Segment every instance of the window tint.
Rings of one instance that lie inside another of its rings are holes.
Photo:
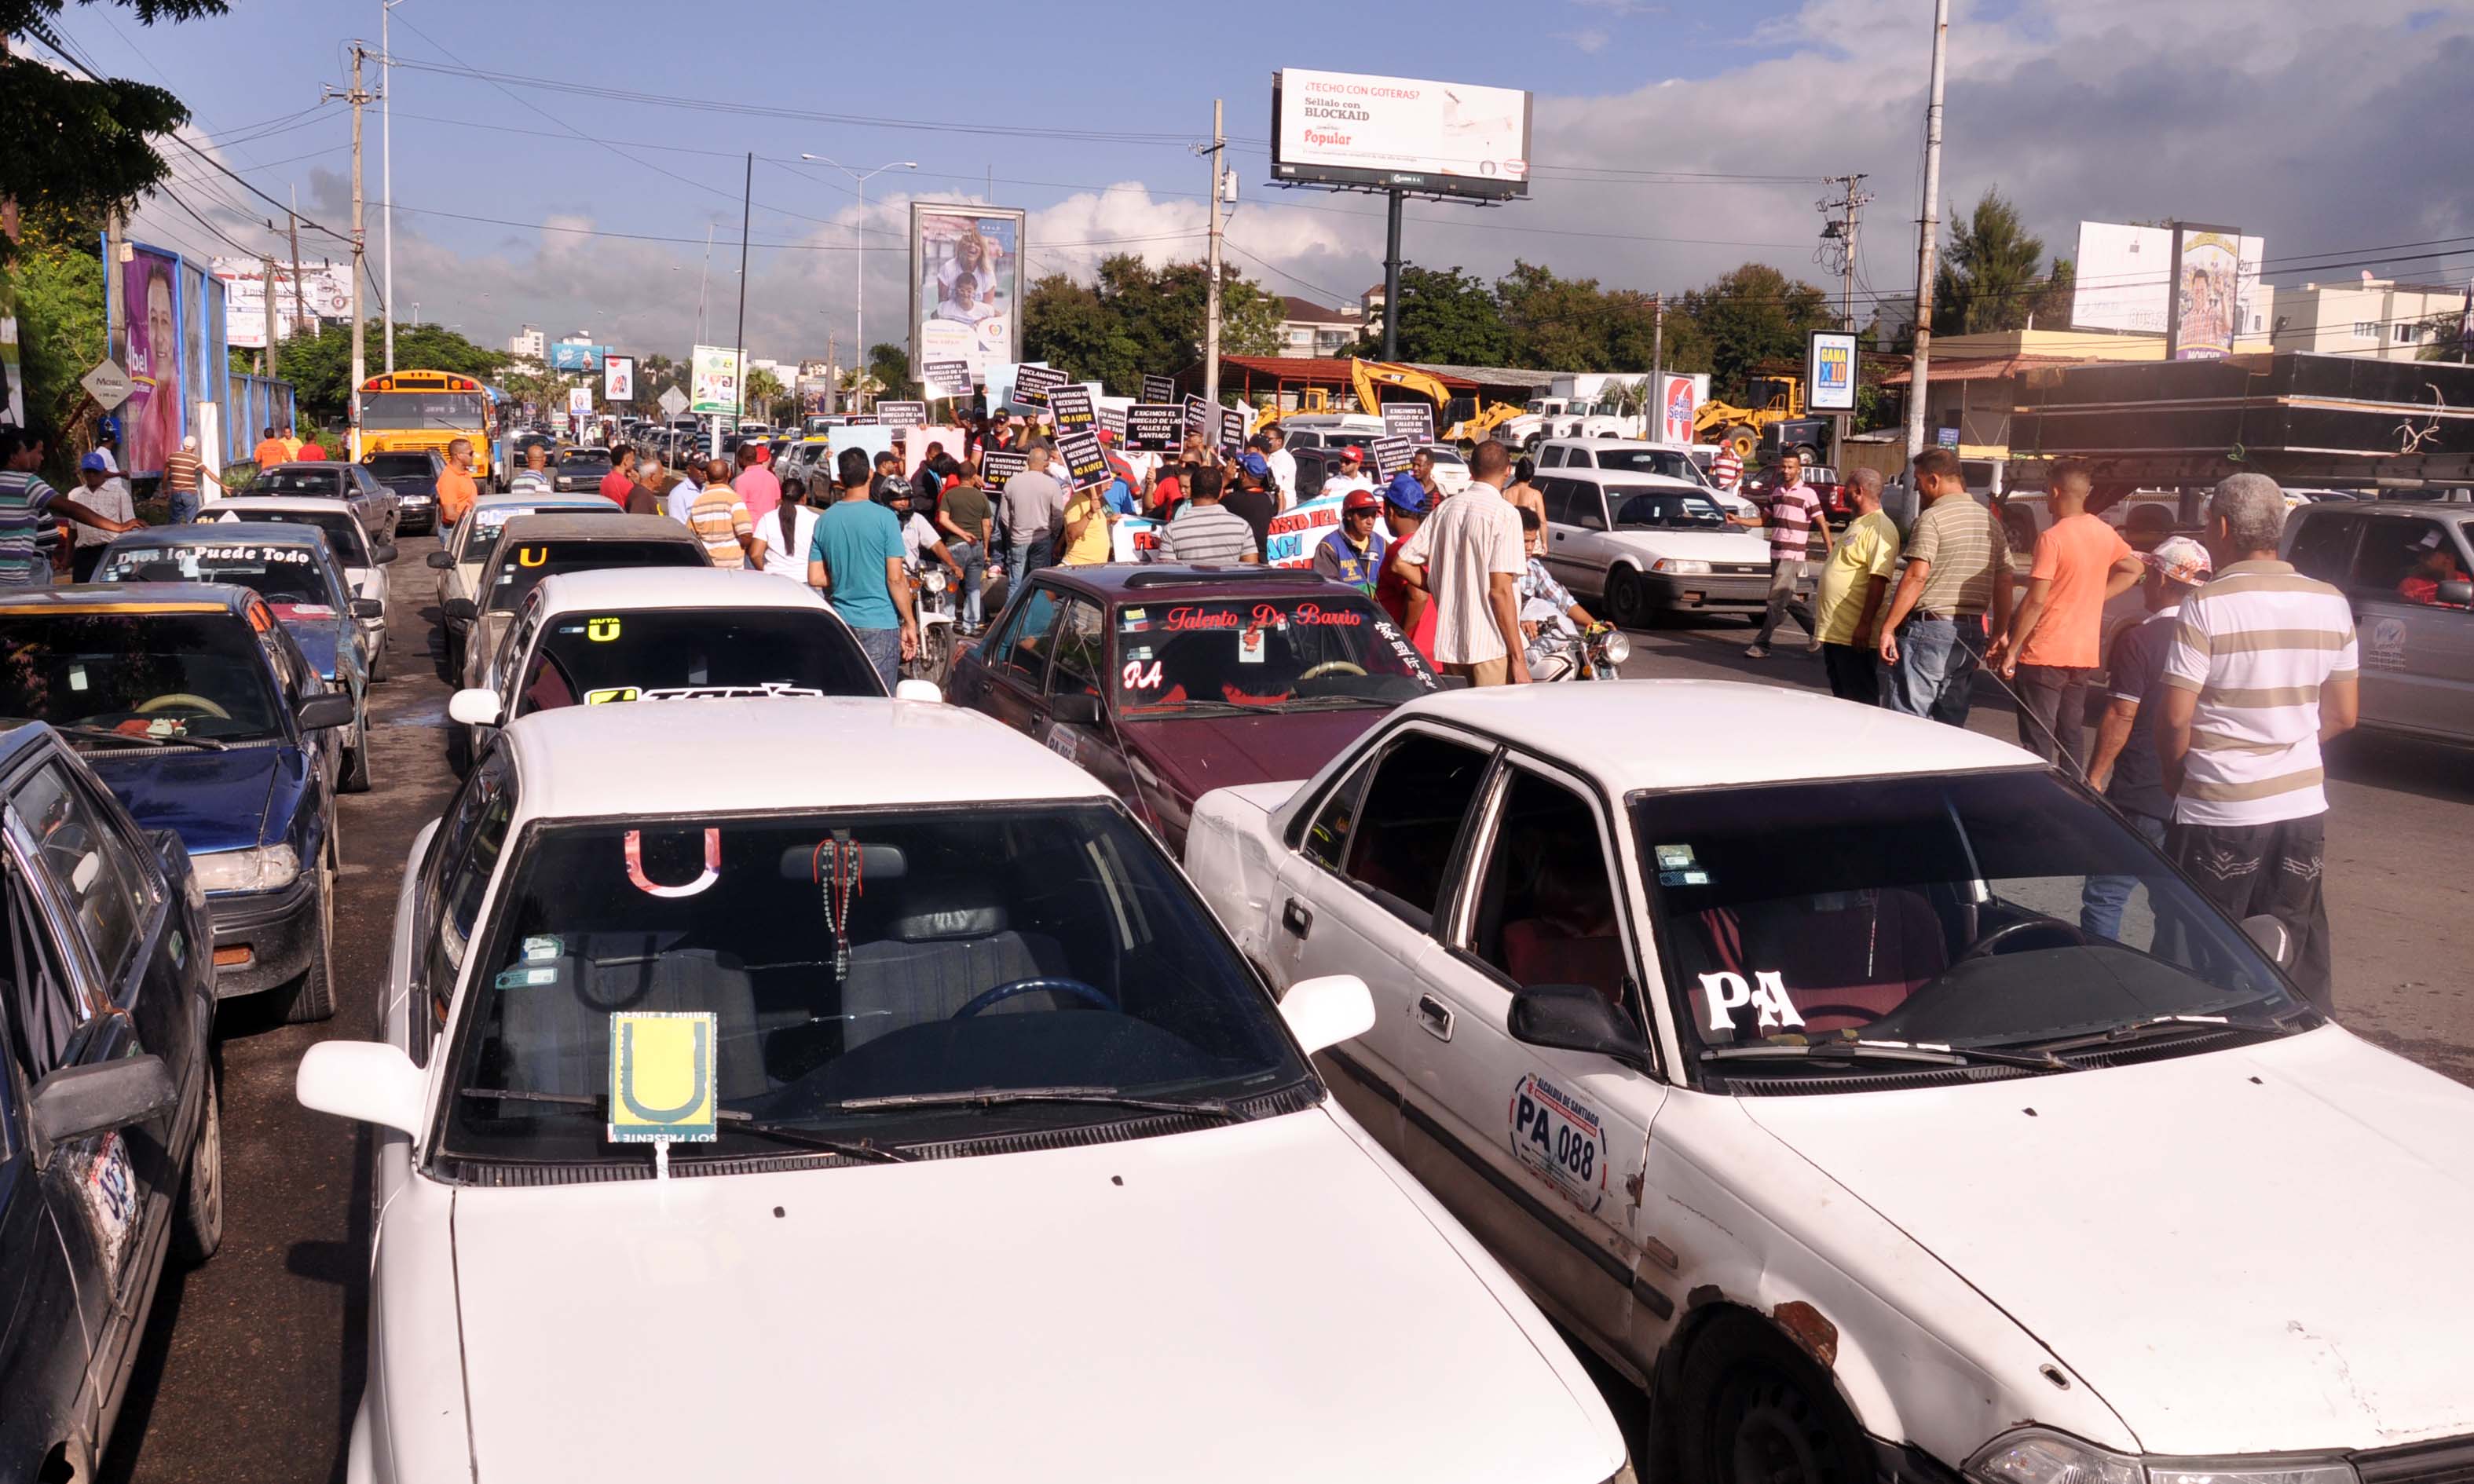
[[[76,990],[35,901],[12,859],[6,874],[6,899],[0,909],[0,969],[5,969],[6,982],[0,986],[8,1000],[5,1015],[11,1050],[30,1085],[62,1065],[78,1029],[91,1015]]]
[[[1090,601],[1070,600],[1055,635],[1051,682],[1053,694],[1101,694],[1097,679],[1105,657],[1105,633],[1100,609]]]
[[[514,799],[512,767],[499,753],[473,776],[452,804],[442,826],[435,858],[437,869],[424,896],[421,927],[426,943],[422,980],[430,999],[430,1017],[424,1033],[443,1024],[473,920],[503,844]],[[425,1035],[416,1034],[416,1044],[425,1044]]]
[[[1325,870],[1341,870],[1356,815],[1359,796],[1363,792],[1371,765],[1362,762],[1324,801],[1301,833],[1298,845],[1302,853]]]
[[[1347,843],[1344,874],[1400,919],[1423,930],[1431,924],[1461,826],[1486,772],[1487,754],[1471,747],[1415,732],[1389,750],[1376,766]]]
[[[1549,445],[1543,450],[1539,462],[1540,467],[1559,467],[1564,466],[1565,451],[1561,445]]]
[[[1545,520],[1551,524],[1570,524],[1569,494],[1562,480],[1540,478],[1531,481],[1540,495]]]
[[[59,762],[41,767],[15,794],[13,803],[54,884],[78,920],[98,968],[114,983],[135,948],[148,897],[141,867],[131,857],[125,843]]]
[[[1035,587],[1026,595],[991,649],[994,665],[1010,672],[1036,691],[1045,687],[1048,660],[1048,635],[1055,615],[1056,601],[1054,589]]]
[[[1583,529],[1603,531],[1608,528],[1602,489],[1594,484],[1574,481],[1569,484],[1569,507],[1571,523]]]
[[[2311,513],[2305,515],[2290,548],[2290,560],[2302,574],[2342,586],[2347,582],[2357,534],[2363,522],[2343,515]]]
[[[2404,580],[2420,575],[2441,580],[2456,580],[2464,574],[2455,561],[2456,545],[2438,521],[2418,519],[2366,519],[2349,581],[2342,585],[2362,596],[2396,596]],[[2429,569],[2438,554],[2449,559],[2446,570]]]
[[[1515,771],[1508,787],[1502,816],[1479,879],[1479,894],[1468,948],[1516,985],[1583,984],[1620,1007],[1624,1004],[1625,960],[1612,878],[1593,808],[1580,795],[1531,773]]]

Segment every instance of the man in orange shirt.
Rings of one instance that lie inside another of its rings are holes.
[[[2086,467],[2074,459],[2056,463],[2049,483],[2052,522],[2035,542],[2028,594],[2006,634],[1995,637],[1989,658],[1997,659],[2002,680],[2016,682],[2022,745],[2055,765],[2085,771],[2084,708],[2087,682],[2099,662],[2104,603],[2140,581],[2142,561],[2112,526],[2084,510],[2093,483]],[[1997,581],[2009,582],[2007,571],[1997,573]]]
[[[449,444],[446,467],[435,483],[442,532],[461,519],[477,498],[477,490],[471,473],[473,448],[469,440],[458,438]]]
[[[263,436],[255,447],[253,457],[260,472],[289,460],[289,449],[282,440],[277,437],[274,425],[266,425],[263,430]]]

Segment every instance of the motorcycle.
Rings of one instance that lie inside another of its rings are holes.
[[[1618,667],[1629,658],[1629,640],[1612,624],[1599,623],[1585,632],[1550,604],[1536,600],[1524,605],[1523,621],[1537,623],[1537,632],[1524,651],[1533,682],[1566,681],[1610,681],[1619,679]]]
[[[910,562],[908,569],[919,636],[917,655],[903,665],[906,678],[925,680],[941,686],[955,656],[958,596],[952,574],[941,563]]]

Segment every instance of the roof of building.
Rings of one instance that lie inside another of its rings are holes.
[[[1479,384],[1499,385],[1519,385],[1543,389],[1558,373],[1542,370],[1426,363],[1402,363],[1423,371],[1444,377],[1456,377]]]
[[[1295,296],[1283,296],[1283,320],[1289,322],[1344,324],[1354,327],[1361,323],[1361,317],[1355,313],[1331,309]]]
[[[749,608],[804,609],[832,611],[817,591],[790,578],[755,571],[685,567],[677,568],[607,568],[548,576],[540,585],[544,613],[556,614],[587,610],[609,613],[655,610]]]
[[[1110,798],[1095,778],[1039,744],[974,710],[934,703],[857,698],[774,698],[559,707],[518,718],[501,732],[521,778],[520,810],[525,817],[695,816],[719,813],[956,804],[955,778],[987,778],[992,797],[969,793],[968,807],[1013,800],[1079,800]],[[716,766],[724,756],[796,756],[802,765],[788,770]]]
[[[1400,711],[1466,725],[1589,772],[1616,792],[2042,766],[2034,755],[2018,747],[1967,730],[1814,693],[1743,682],[1698,680],[1641,680],[1590,684],[1485,687],[1437,693],[1404,705]],[[1640,745],[1644,736],[1660,739],[1654,748]]]
[[[1931,361],[1928,373],[1928,387],[1942,383],[2002,380],[2026,371],[2064,369],[2086,365],[2122,364],[2065,357],[2019,355],[1973,359],[1946,360],[1937,357]],[[1881,376],[1882,385],[1908,385],[1913,379],[1911,367]]]

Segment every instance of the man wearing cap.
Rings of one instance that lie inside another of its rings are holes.
[[[1340,525],[1316,544],[1310,564],[1319,575],[1372,593],[1390,543],[1376,525],[1385,501],[1369,491],[1353,491],[1344,498]]]
[[[1393,489],[1382,497],[1382,517],[1391,537],[1378,566],[1373,596],[1424,658],[1432,664],[1436,609],[1423,588],[1410,586],[1396,567],[1398,553],[1420,527],[1430,507],[1420,487],[1400,485],[1395,478]]]
[[[1358,489],[1374,493],[1376,486],[1363,472],[1364,450],[1353,446],[1342,451],[1340,470],[1325,483],[1322,491],[1322,497],[1343,496]]]
[[[79,473],[82,494],[73,508],[80,508],[105,518],[100,522],[77,521],[72,567],[75,582],[88,582],[114,535],[138,528],[133,503],[126,483],[111,472],[109,457],[98,450],[86,453],[80,461]]]
[[[1233,487],[1224,497],[1224,507],[1246,522],[1252,531],[1257,551],[1268,552],[1270,525],[1278,509],[1276,499],[1270,488],[1270,471],[1266,460],[1258,453],[1247,452],[1235,460]]]
[[[211,481],[220,491],[226,487],[214,471],[206,467],[197,450],[197,438],[192,435],[183,438],[181,448],[166,457],[161,485],[166,496],[171,523],[194,521],[200,507],[200,479]]]
[[[2142,596],[2148,615],[2115,638],[2109,657],[2106,710],[2100,718],[2087,774],[2089,785],[2104,795],[2144,837],[2162,848],[2173,802],[2164,789],[2155,742],[2155,721],[2162,708],[2142,704],[2159,689],[2164,662],[2178,629],[2182,600],[2209,581],[2214,567],[2206,547],[2187,537],[2164,540],[2143,558]],[[2083,884],[2080,927],[2089,934],[2118,941],[2124,909],[2139,878],[2125,875],[2090,875]]]

